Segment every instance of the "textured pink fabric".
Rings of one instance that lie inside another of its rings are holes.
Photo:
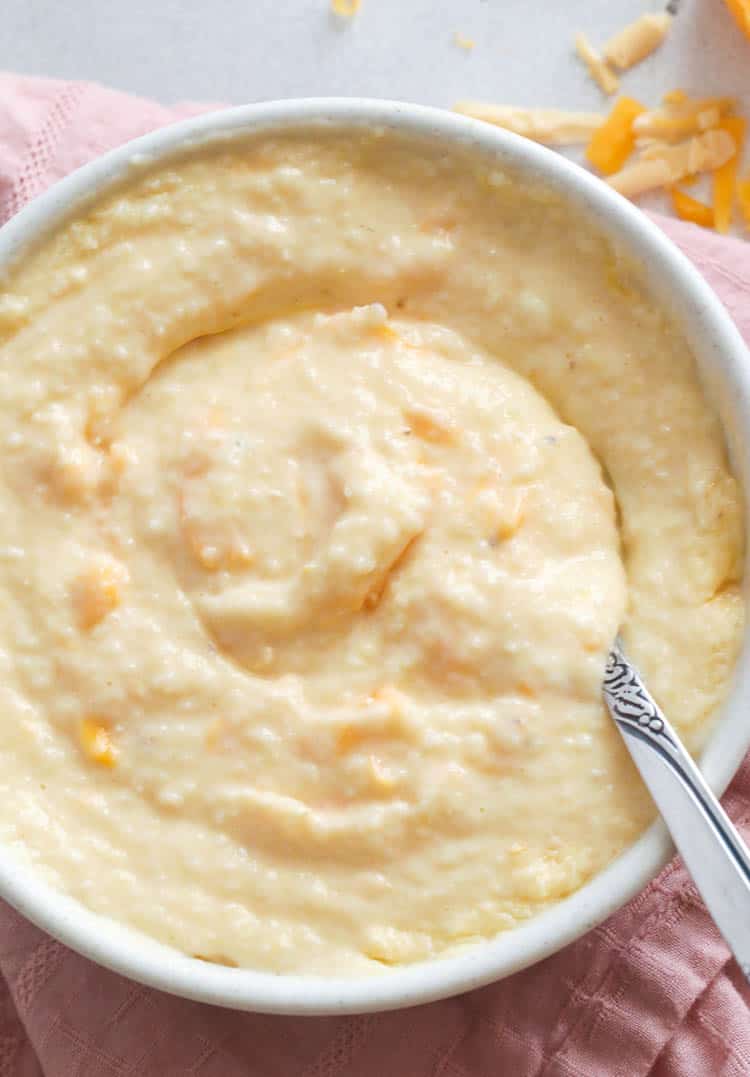
[[[173,998],[136,986],[65,949],[0,902],[0,1077],[405,1077],[727,1077],[750,1075],[750,995],[679,861],[673,861],[647,889],[610,920],[562,952],[513,978],[455,999],[393,1014],[337,1019],[296,1019],[237,1014]],[[187,104],[170,109],[89,84],[55,82],[0,74],[0,223],[55,180],[92,157],[136,135],[207,107]],[[659,223],[690,256],[723,299],[746,338],[750,339],[750,247],[671,220]],[[750,764],[747,760],[726,798],[727,809],[746,831],[750,828]]]

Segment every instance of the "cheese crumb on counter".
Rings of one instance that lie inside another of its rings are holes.
[[[454,43],[460,48],[466,51],[470,51],[474,49],[476,43],[475,40],[465,35],[459,31],[454,32]]]
[[[361,4],[361,0],[331,0],[331,9],[334,14],[343,18],[351,18],[359,11]]]

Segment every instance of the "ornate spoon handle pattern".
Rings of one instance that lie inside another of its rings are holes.
[[[603,684],[605,701],[697,887],[718,927],[737,960],[746,978],[750,981],[750,851],[705,781],[701,773],[665,716],[649,693],[637,669],[627,658],[618,638],[609,656]]]

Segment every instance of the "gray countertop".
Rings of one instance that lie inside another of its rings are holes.
[[[598,42],[642,12],[661,8],[660,0],[435,0],[364,0],[354,20],[338,20],[330,13],[328,0],[70,0],[4,0],[0,41],[0,68],[66,78],[91,79],[168,102],[189,98],[236,103],[263,98],[326,94],[369,95],[448,105],[459,97],[481,97],[512,104],[542,104],[576,108],[598,107],[602,100],[572,55],[572,33],[581,28]],[[719,0],[682,0],[679,18],[664,48],[625,79],[625,89],[653,103],[665,89],[677,86],[703,92],[740,92],[750,100],[750,42],[744,41]],[[453,40],[456,30],[477,42],[471,51],[462,50]]]

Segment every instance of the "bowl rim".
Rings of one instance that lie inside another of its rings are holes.
[[[31,202],[0,229],[0,281],[16,259],[83,206],[134,171],[217,140],[295,129],[368,127],[421,137],[448,147],[466,146],[558,191],[594,220],[611,242],[641,263],[647,283],[689,337],[700,369],[717,378],[725,400],[720,407],[735,470],[745,490],[745,522],[748,533],[750,458],[750,366],[744,342],[724,307],[691,263],[646,215],[585,170],[549,150],[498,128],[443,109],[388,100],[332,97],[261,102],[195,116],[140,137],[79,168]],[[186,998],[241,1010],[304,1015],[363,1013],[411,1006],[454,995],[508,976],[561,949],[601,922],[646,885],[666,862],[673,848],[663,825],[657,822],[634,844],[580,890],[514,930],[451,955],[389,970],[381,975],[351,978],[278,974],[213,965],[188,956],[94,912],[53,889],[32,870],[14,861],[8,848],[0,848],[0,895],[31,921],[83,956],[141,983]],[[731,692],[700,762],[709,783],[718,794],[724,790],[750,745],[750,726],[743,713],[750,698],[750,641],[747,629]]]

